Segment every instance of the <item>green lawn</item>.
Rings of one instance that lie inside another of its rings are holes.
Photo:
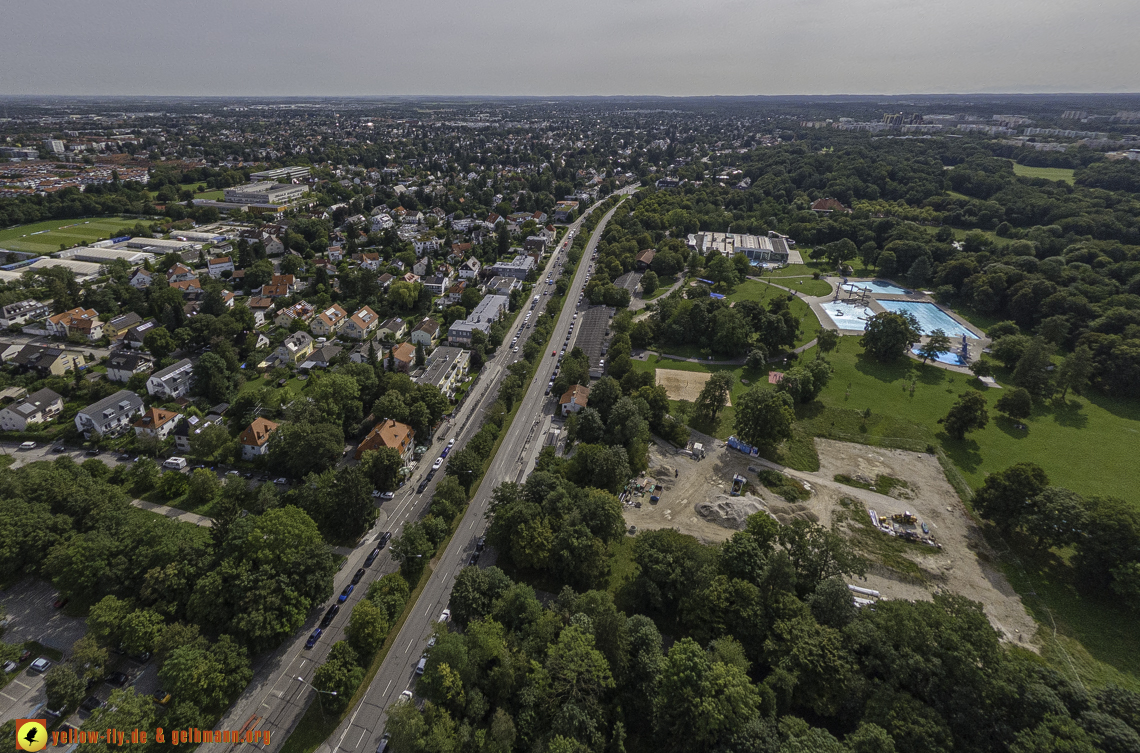
[[[785,296],[789,294],[784,290],[764,282],[749,280],[737,286],[734,292],[727,299],[733,301],[752,300],[766,306],[773,296]],[[800,331],[795,344],[797,348],[809,342],[817,336],[821,328],[819,321],[808,304],[798,297],[789,302],[791,310],[800,320]],[[805,286],[816,283],[827,290],[821,293],[812,293],[811,295],[826,295],[832,288],[825,282],[808,279],[804,281]],[[788,285],[788,287],[801,287],[798,285]]]
[[[795,290],[801,294],[814,297],[831,295],[833,289],[831,284],[822,279],[814,279],[810,276],[802,277],[784,277],[773,280],[774,284]],[[766,284],[750,280],[737,286],[737,291],[729,298],[734,300],[741,299],[755,299],[758,294],[754,292],[743,295],[738,295],[747,286],[753,284]]]
[[[180,184],[179,191],[186,190],[192,191],[195,199],[222,200],[225,192],[221,189],[209,189],[202,191],[197,190],[201,183]],[[152,200],[156,198],[157,191],[148,191]]]
[[[1074,183],[1074,170],[1069,168],[1061,168],[1035,167],[1023,165],[1013,162],[1013,168],[1014,174],[1020,177],[1035,178],[1041,178],[1053,181],[1065,182],[1071,185]]]
[[[115,237],[121,229],[132,227],[137,223],[138,219],[114,218],[97,218],[86,220],[80,219],[54,220],[13,227],[0,230],[0,248],[39,254],[46,254],[60,250],[61,243],[69,247]]]

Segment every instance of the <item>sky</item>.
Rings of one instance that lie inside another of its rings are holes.
[[[520,95],[759,95],[1053,92],[1140,92],[1139,2],[1135,0],[613,0],[577,0],[561,3],[538,0],[113,0],[2,0],[0,31],[0,94],[243,96]]]

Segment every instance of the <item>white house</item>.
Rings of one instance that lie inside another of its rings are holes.
[[[44,388],[8,405],[0,410],[0,429],[7,431],[25,431],[29,425],[45,422],[54,418],[62,412],[64,405],[62,396],[52,390]]]
[[[189,359],[182,359],[174,364],[151,375],[148,379],[146,384],[147,390],[150,395],[168,399],[184,397],[189,391],[192,379],[193,365]]]
[[[87,439],[97,434],[103,436],[118,436],[129,429],[134,417],[143,413],[145,404],[136,393],[125,390],[120,390],[112,395],[86,407],[77,413],[74,420],[76,427]]]
[[[217,279],[221,278],[224,272],[229,272],[232,274],[234,270],[234,265],[232,257],[224,256],[210,259],[207,264],[208,273],[210,277]]]
[[[154,361],[150,356],[128,350],[120,350],[112,353],[108,359],[106,375],[109,381],[125,383],[134,375],[150,373],[154,366]]]

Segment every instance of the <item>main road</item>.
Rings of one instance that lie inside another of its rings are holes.
[[[492,489],[504,480],[515,480],[526,466],[518,461],[523,447],[533,447],[531,436],[548,398],[543,394],[556,360],[544,354],[532,383],[480,487],[409,616],[362,700],[320,750],[363,750],[372,737],[379,738],[386,708],[411,684],[412,672],[422,647],[449,598],[454,579],[474,547],[474,540],[483,529],[485,513]],[[270,752],[279,750],[317,694],[311,685],[316,668],[324,661],[332,644],[344,638],[350,612],[374,578],[399,569],[386,547],[311,650],[304,644],[335,597],[312,613],[299,634],[257,662],[253,681],[217,725],[216,729],[272,731]],[[434,488],[443,474],[442,468],[421,495],[415,491],[432,463],[430,454],[393,500],[384,504],[374,527],[350,553],[334,579],[334,594],[343,591],[385,531],[395,536],[406,522],[424,517]],[[484,366],[472,392],[444,429],[437,431],[437,439],[455,438],[457,449],[480,429],[487,409],[496,401],[501,374],[517,357],[505,342]],[[592,253],[610,212],[599,224],[581,260],[550,341],[553,349],[564,340]],[[568,237],[552,254],[545,269],[552,276],[557,264],[565,261],[571,241]],[[505,338],[513,338],[530,307],[521,307]],[[226,744],[203,744],[199,750],[215,753],[228,753],[237,746]],[[544,285],[541,279],[535,288],[548,303],[553,286]],[[568,229],[577,232],[592,207]],[[523,337],[533,334],[533,328],[526,328]],[[633,192],[632,186],[619,193]]]

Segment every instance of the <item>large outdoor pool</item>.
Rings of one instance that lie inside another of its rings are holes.
[[[866,321],[874,314],[871,310],[863,306],[839,302],[827,302],[819,305],[840,329],[866,331]]]
[[[972,339],[978,339],[972,332],[940,309],[935,304],[922,302],[881,300],[879,302],[887,311],[912,314],[918,322],[922,335],[928,335],[937,329],[941,329],[948,337],[960,339],[963,335]]]
[[[932,360],[951,365],[966,365],[959,351],[954,351],[940,354],[936,358]],[[917,356],[921,356],[920,351],[922,347],[917,345],[912,348],[912,352]]]
[[[867,289],[871,295],[901,295],[907,293],[906,290],[890,283],[878,280],[864,281],[848,282],[843,285],[843,289],[849,292],[856,292],[860,289]]]

